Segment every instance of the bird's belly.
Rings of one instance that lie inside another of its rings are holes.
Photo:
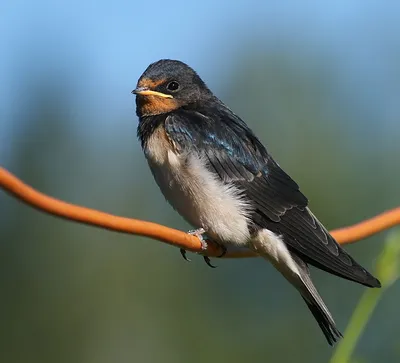
[[[248,242],[250,235],[248,226],[250,207],[245,201],[239,190],[232,185],[225,184],[207,169],[201,159],[195,155],[186,157],[176,154],[170,149],[162,163],[148,158],[149,164],[156,181],[167,200],[188,222],[197,228],[204,228],[209,237],[222,243],[242,245]]]

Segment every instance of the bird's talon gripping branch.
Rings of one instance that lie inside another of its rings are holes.
[[[222,244],[215,242],[214,243],[218,245],[218,246],[222,251],[222,253],[218,256],[216,257],[220,258],[224,256],[227,252],[227,247]],[[203,256],[204,259],[207,265],[212,268],[216,268],[217,266],[211,264],[211,261],[209,257],[207,256]]]
[[[206,242],[206,238],[204,237],[205,231],[203,228],[201,228],[194,230],[190,230],[188,233],[197,237],[198,237],[201,243],[201,247],[202,251],[206,251],[208,247],[208,243]],[[212,265],[209,257],[207,256],[203,256],[204,260],[208,266],[212,268],[216,268],[216,266]],[[182,250],[181,249],[181,253],[184,258],[187,259],[186,256],[186,250],[184,254],[182,254]],[[224,250],[221,256],[223,256],[226,252],[226,248],[224,248]]]
[[[201,244],[201,248],[203,251],[207,250],[208,246],[206,239],[204,236],[204,235],[206,231],[202,228],[197,229],[188,231],[188,234],[195,236],[200,240]]]
[[[217,245],[221,248],[222,252],[219,256],[216,257],[221,258],[227,253],[227,249],[225,245],[221,244],[219,244]]]
[[[199,238],[201,245],[202,250],[206,250],[208,245],[207,244],[204,239],[203,233],[204,235],[205,231],[203,228],[199,228],[201,229],[192,230],[188,231],[188,234],[193,235]],[[190,260],[187,256],[187,252],[186,250],[181,248],[180,251],[181,254],[185,261],[191,262],[191,258]],[[206,261],[207,265],[208,264],[207,261]]]
[[[188,231],[188,234],[195,236],[199,239],[201,243],[201,247],[202,251],[206,251],[208,247],[208,243],[206,242],[206,238],[204,237],[205,231],[203,228],[198,228],[200,229],[192,230]],[[207,256],[203,256],[204,260],[208,266],[212,268],[216,268],[217,266],[212,265],[211,262],[210,258]],[[187,252],[186,250],[181,248],[180,252],[182,256],[186,261],[191,262],[191,261],[187,256]],[[221,257],[226,254],[226,247],[221,245],[220,246],[223,250],[222,254],[217,257]]]
[[[199,238],[201,241],[204,240],[204,236],[203,236],[205,233],[206,232],[204,228],[197,228],[199,229],[190,230],[189,229],[188,234],[193,235]]]
[[[204,260],[208,266],[212,268],[216,268],[217,266],[211,264],[211,261],[209,257],[207,256],[203,256]]]
[[[187,256],[187,252],[186,250],[181,248],[180,251],[181,254],[185,261],[186,260],[187,262],[191,262],[191,258],[190,260]]]

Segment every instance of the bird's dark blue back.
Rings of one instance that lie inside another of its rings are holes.
[[[194,149],[207,160],[207,167],[224,182],[236,184],[254,207],[251,228],[255,230],[262,228],[266,228],[282,236],[289,249],[300,256],[307,262],[336,275],[370,286],[378,286],[379,282],[341,248],[329,233],[308,209],[308,201],[292,178],[286,174],[268,153],[266,149],[245,123],[221,102],[215,99],[206,103],[189,105],[167,115],[165,119],[165,131],[180,153]]]

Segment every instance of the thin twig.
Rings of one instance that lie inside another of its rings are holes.
[[[176,247],[210,256],[219,256],[222,252],[218,245],[210,242],[206,251],[201,250],[201,244],[198,238],[181,231],[157,224],[145,221],[116,216],[92,209],[64,202],[46,195],[25,184],[11,173],[0,166],[0,186],[6,191],[25,203],[43,212],[69,220],[94,226],[101,228],[124,233],[149,237],[174,246]],[[400,207],[398,207],[355,225],[331,231],[334,238],[341,244],[352,243],[387,229],[396,225],[400,224]],[[257,257],[255,253],[245,250],[240,250],[236,251],[230,251],[223,257]]]

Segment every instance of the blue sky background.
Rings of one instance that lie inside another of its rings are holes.
[[[267,2],[252,1],[216,2],[208,0],[196,3],[183,1],[165,2],[117,1],[113,2],[67,1],[7,1],[2,3],[0,10],[0,50],[0,85],[1,135],[10,127],[8,117],[19,110],[29,97],[25,84],[33,77],[51,64],[53,75],[62,74],[73,75],[78,81],[74,90],[73,102],[78,112],[97,110],[99,118],[92,122],[110,124],[106,116],[118,111],[125,114],[132,112],[133,99],[129,92],[144,69],[150,62],[163,58],[181,59],[195,68],[217,93],[232,76],[231,72],[240,54],[235,46],[244,42],[253,42],[263,50],[289,49],[294,53],[315,54],[315,59],[327,58],[335,65],[339,86],[348,91],[345,96],[353,102],[361,102],[365,112],[382,112],[387,117],[379,123],[396,123],[393,114],[398,102],[392,91],[398,74],[398,65],[391,63],[392,56],[398,56],[400,45],[398,16],[400,5],[394,2],[379,3],[372,1],[338,1],[333,3],[317,2],[285,3],[277,1]],[[381,109],[367,101],[378,99]],[[88,123],[79,125],[84,128],[93,126]],[[298,62],[307,61],[299,57]]]

